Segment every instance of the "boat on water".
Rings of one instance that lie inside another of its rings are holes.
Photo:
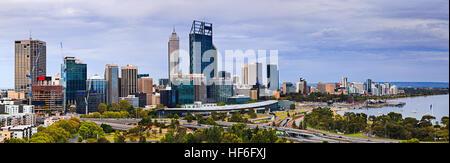
[[[417,113],[417,111],[415,110],[410,111],[413,113]]]

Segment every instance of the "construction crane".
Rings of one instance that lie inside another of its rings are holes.
[[[40,48],[38,52],[37,57],[35,61],[34,63],[33,61],[33,66],[31,71],[29,72],[31,73],[25,76],[29,77],[30,81],[29,88],[29,105],[31,105],[32,101],[31,103],[32,99],[32,92],[33,72],[35,71],[37,64],[38,61],[41,53],[42,51],[42,46],[40,46]],[[31,37],[30,40],[31,41]],[[31,42],[29,43],[31,44]]]

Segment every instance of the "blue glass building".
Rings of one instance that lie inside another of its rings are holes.
[[[62,82],[64,93],[64,106],[65,106],[69,104],[75,104],[77,91],[86,91],[87,68],[87,65],[78,60],[73,57],[64,57],[64,62],[61,66],[61,74]]]
[[[190,64],[190,71],[189,69],[190,74],[204,74],[207,79],[216,77],[217,71],[217,52],[215,46],[213,45],[212,34],[212,25],[213,24],[194,20],[191,29],[189,36],[189,42]],[[208,65],[212,64],[212,71],[208,72],[204,71]],[[205,55],[211,57],[205,57],[209,59],[204,60]]]
[[[176,106],[176,91],[174,90],[160,90],[160,103],[167,107],[172,108]]]
[[[186,104],[190,104],[194,103],[195,96],[194,95],[194,86],[191,80],[190,82],[186,83],[174,84],[173,83],[171,88],[175,91],[176,103],[177,104],[183,105]]]

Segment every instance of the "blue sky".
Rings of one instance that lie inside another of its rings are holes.
[[[110,0],[0,0],[0,66],[2,77],[0,81],[0,88],[14,88],[14,40],[28,39],[30,29],[33,38],[47,41],[47,75],[54,75],[60,71],[60,65],[64,56],[74,56],[88,64],[88,75],[98,74],[103,76],[105,64],[113,62],[122,66],[126,64],[138,65],[140,73],[149,73],[151,77],[158,79],[167,75],[167,41],[174,26],[180,38],[180,49],[188,49],[188,35],[192,20],[203,20],[214,24],[214,44],[222,53],[227,49],[256,49],[279,50],[280,81],[297,81],[300,76],[311,82],[328,82],[339,81],[342,76],[347,76],[350,81],[364,81],[367,77],[377,81],[426,81],[449,82],[449,0],[425,0],[421,1],[407,0],[378,0],[374,1],[356,0],[337,0],[333,1],[311,0],[199,0],[181,1],[167,0],[155,1],[130,0],[124,1]],[[63,55],[58,47],[61,40],[64,45]]]

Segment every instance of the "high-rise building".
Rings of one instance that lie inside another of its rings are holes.
[[[207,92],[208,90],[207,94],[208,102],[216,103],[223,102],[227,102],[227,99],[233,96],[233,83],[231,79],[212,79],[208,81]]]
[[[52,85],[60,85],[60,81],[61,77],[60,73],[56,74],[52,79]]]
[[[321,93],[326,93],[326,83],[320,82],[318,82],[317,85],[317,90]]]
[[[169,73],[168,76],[169,80],[171,80],[173,75],[179,73],[179,38],[176,33],[174,27],[171,37],[169,38],[168,47],[168,69],[169,67],[168,72]]]
[[[365,84],[365,89],[364,89],[366,94],[372,94],[372,84],[373,84],[371,79],[367,79],[367,80]]]
[[[55,85],[52,81],[51,77],[47,77],[41,76],[42,77],[38,77],[38,81],[33,83],[32,86],[32,103],[30,104],[34,105],[34,113],[38,116],[55,115],[59,112],[63,112],[63,87],[60,85]]]
[[[131,65],[127,64],[126,66],[122,66],[121,69],[121,93],[120,97],[128,97],[128,95],[132,95],[137,92],[137,81],[138,67],[136,66]]]
[[[294,86],[293,83],[289,82],[284,82],[283,85],[282,93],[286,95],[286,94],[290,93],[294,93],[296,90],[295,84]]]
[[[101,76],[95,75],[90,77],[85,81],[86,83],[86,89],[85,91],[81,90],[77,91],[76,98],[76,112],[80,114],[86,114],[86,100],[85,102],[86,99],[88,103],[87,107],[87,111],[88,113],[97,112],[98,110],[98,105],[101,103],[105,103],[107,86],[106,88],[107,83],[105,79],[104,80]]]
[[[87,90],[88,90],[90,86],[90,95],[93,94],[99,94],[99,99],[97,100],[101,103],[105,103],[106,101],[107,84],[106,80],[101,77],[102,76],[94,75],[87,79],[86,84]]]
[[[239,76],[235,75],[232,77],[233,83],[234,85],[238,85],[239,83]]]
[[[167,79],[161,78],[163,79],[159,79],[158,82],[159,86],[161,86],[165,88],[165,87],[169,86],[169,79]]]
[[[309,92],[308,93],[308,88],[306,80],[304,78],[300,78],[299,82],[296,83],[297,87],[296,85],[297,89],[296,92],[302,94],[308,94]]]
[[[267,67],[267,88],[270,90],[274,91],[279,89],[279,72],[276,64],[268,64]]]
[[[31,82],[36,82],[38,76],[46,76],[46,42],[38,40],[32,40],[30,37],[30,40],[16,40],[15,43],[15,86],[14,88],[16,92],[28,92],[30,87]],[[31,71],[32,71],[31,81],[29,77]]]
[[[219,71],[218,76],[220,78],[226,79],[230,79],[231,77],[231,73],[229,72],[223,71]]]
[[[151,78],[146,77],[142,78],[139,78],[138,81],[138,92],[141,93],[145,93],[146,95],[146,105],[152,105],[152,96],[151,98],[153,91],[153,79]]]
[[[346,88],[348,87],[347,79],[348,81],[347,77],[342,77],[341,81],[340,85],[341,83],[341,87]]]
[[[241,71],[242,69],[241,76],[242,80],[242,84],[247,85],[248,85],[248,64],[243,64],[242,67]]]
[[[167,107],[172,108],[176,106],[176,91],[169,89],[165,89],[167,90],[160,90],[160,103]]]
[[[325,93],[332,94],[336,93],[335,92],[335,84],[326,84],[325,87]]]
[[[105,68],[105,74],[104,74],[107,85],[106,92],[106,103],[109,104],[114,103],[118,103],[119,101],[119,91],[120,87],[119,82],[119,72],[118,65],[114,64],[107,64]]]
[[[212,25],[213,24],[194,20],[191,29],[189,36],[189,41],[190,63],[190,67],[189,74],[204,74],[207,79],[217,77],[218,71],[218,63],[217,52],[216,48],[213,43],[213,34]],[[211,69],[206,69],[206,68],[211,65]]]
[[[62,81],[59,81],[62,83],[64,92],[64,107],[68,104],[75,104],[76,99],[76,95],[78,91],[84,91],[88,88],[86,88],[87,70],[87,65],[83,63],[79,60],[74,57],[64,57],[64,62],[61,66]]]
[[[262,84],[262,76],[263,78],[262,71],[262,64],[260,63],[252,63],[248,65],[248,83],[249,85],[253,85]]]

